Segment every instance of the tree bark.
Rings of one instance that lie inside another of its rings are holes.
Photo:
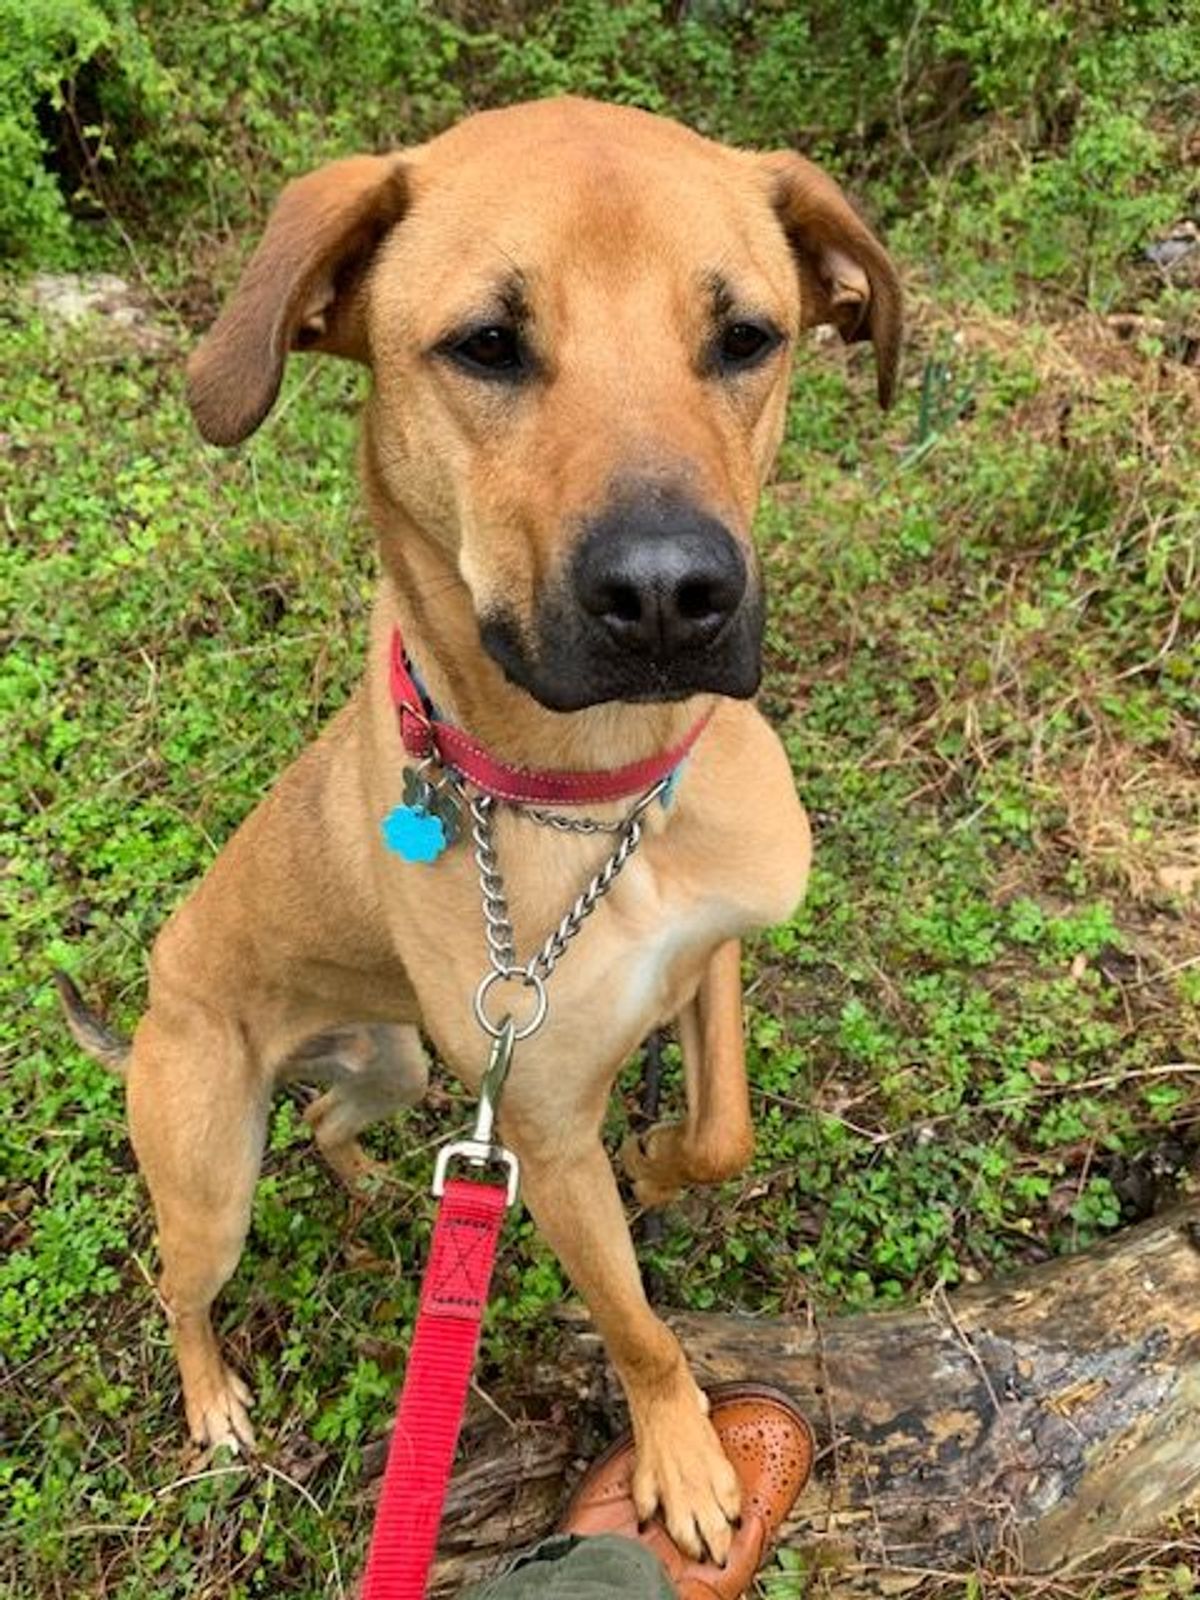
[[[1200,1497],[1200,1206],[1197,1200],[1090,1250],[897,1312],[802,1320],[687,1314],[671,1317],[702,1383],[749,1378],[778,1385],[797,1397],[815,1425],[821,1449],[817,1472],[784,1531],[782,1543],[813,1557],[832,1593],[896,1593],[922,1573],[970,1570],[1049,1572],[1077,1563],[1114,1540],[1152,1533]],[[599,1342],[584,1323],[568,1321],[553,1362],[538,1369],[524,1398],[531,1410],[516,1421],[489,1415],[469,1427],[445,1522],[435,1594],[450,1594],[549,1531],[579,1468],[621,1420]]]

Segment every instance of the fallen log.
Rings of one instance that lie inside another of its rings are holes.
[[[821,1567],[827,1593],[896,1593],[923,1571],[1059,1572],[1121,1539],[1153,1532],[1200,1499],[1200,1201],[1194,1201],[1086,1251],[896,1312],[801,1320],[684,1313],[671,1318],[702,1382],[751,1378],[780,1385],[796,1396],[813,1420],[822,1447],[817,1472],[784,1533],[783,1542]],[[621,1419],[602,1349],[585,1322],[566,1323],[555,1360],[536,1371],[526,1416],[502,1419],[493,1413],[471,1423],[451,1494],[434,1593],[452,1594],[549,1530],[580,1467]]]

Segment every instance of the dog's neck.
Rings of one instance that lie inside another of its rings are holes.
[[[642,705],[613,702],[568,713],[550,711],[509,680],[483,648],[468,586],[449,557],[397,509],[389,506],[385,520],[376,516],[383,572],[375,639],[389,638],[393,626],[399,626],[409,654],[442,718],[459,726],[502,761],[529,768],[604,770],[650,757],[680,741],[713,704],[713,697],[699,696],[675,703]],[[386,661],[372,662],[373,670],[386,670]]]

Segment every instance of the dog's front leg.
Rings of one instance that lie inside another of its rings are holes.
[[[622,1160],[640,1204],[653,1208],[668,1204],[686,1184],[719,1183],[745,1169],[753,1152],[753,1133],[745,1065],[739,940],[732,940],[718,946],[708,963],[695,996],[679,1013],[678,1026],[685,1071],[687,1114],[684,1122],[657,1124],[641,1136],[631,1135],[622,1147]]]
[[[679,1546],[697,1558],[704,1544],[717,1562],[725,1560],[740,1502],[739,1482],[708,1420],[706,1399],[692,1377],[677,1339],[653,1313],[645,1297],[621,1201],[607,1156],[596,1133],[548,1146],[544,1134],[523,1140],[519,1131],[506,1127],[505,1135],[521,1159],[524,1197],[533,1217],[588,1306],[623,1385],[629,1404],[638,1451],[633,1494],[643,1520],[659,1506],[668,1530]]]

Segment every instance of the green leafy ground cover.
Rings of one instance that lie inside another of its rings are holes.
[[[428,1148],[462,1118],[444,1077],[426,1108],[370,1136],[396,1182],[359,1215],[311,1153],[298,1091],[278,1103],[248,1252],[220,1307],[233,1357],[255,1386],[265,1455],[255,1464],[195,1461],[183,1445],[174,1369],[153,1296],[153,1235],[125,1137],[120,1085],[75,1051],[58,1021],[47,975],[61,965],[126,1026],[142,1004],[146,945],[235,824],[344,697],[359,670],[373,561],[352,471],[357,375],[295,362],[282,405],[253,442],[229,458],[200,446],[180,400],[181,357],[242,253],[236,228],[266,201],[275,172],[363,142],[384,126],[388,75],[424,131],[479,100],[574,85],[687,112],[729,136],[815,144],[863,180],[898,244],[915,314],[899,406],[879,419],[863,354],[815,342],[802,358],[781,466],[759,522],[772,606],[764,706],[786,740],[818,837],[809,901],[746,956],[759,1152],[746,1178],[680,1204],[648,1259],[670,1304],[756,1311],[874,1307],[1074,1249],[1193,1189],[1200,1171],[1200,788],[1197,741],[1200,395],[1187,341],[1197,313],[1196,281],[1150,273],[1132,248],[1186,209],[1197,97],[1187,98],[1186,7],[1088,11],[1074,79],[1054,67],[1062,12],[1028,3],[926,15],[881,5],[853,88],[822,13],[767,5],[670,30],[654,6],[503,8],[483,44],[457,12],[400,7],[385,41],[371,15],[294,3],[282,35],[249,8],[218,31],[186,5],[168,34],[151,6],[139,14],[146,77],[192,65],[171,137],[155,140],[146,101],[117,234],[50,164],[56,222],[40,259],[101,260],[137,278],[168,337],[151,349],[99,319],[66,329],[41,313],[20,271],[0,307],[0,503],[3,945],[0,1332],[4,1347],[3,1592],[16,1596],[341,1596],[358,1567],[370,1515],[360,1475],[363,1446],[386,1425],[406,1347],[428,1216]],[[514,1404],[564,1288],[555,1263],[524,1223],[510,1230],[484,1347],[483,1387]],[[59,76],[116,140],[134,69],[110,41],[110,74]],[[1137,76],[1162,113],[1122,132],[1105,91]],[[354,106],[322,66],[332,30],[374,87]],[[169,239],[137,201],[174,171],[186,226]],[[921,131],[951,65],[974,98],[946,128]],[[1092,1592],[1190,1593],[1168,1555],[1144,1575]],[[828,126],[783,109],[826,63]],[[287,87],[308,72],[317,109],[282,132]],[[870,133],[854,94],[906,112]],[[615,1141],[637,1093],[634,1069],[611,1121]],[[78,11],[130,29],[133,14],[80,2]],[[237,77],[237,115],[212,85]],[[1103,34],[1109,78],[1086,66]],[[793,1574],[775,1574],[776,1596],[803,1592]]]

